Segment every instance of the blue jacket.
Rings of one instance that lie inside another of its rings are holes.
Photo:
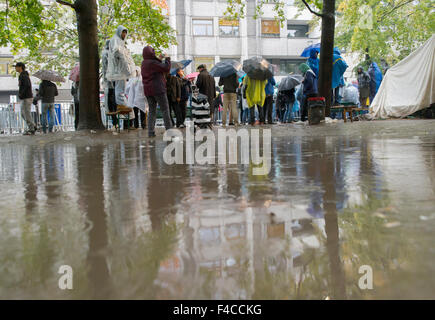
[[[276,82],[274,78],[273,77],[269,79],[266,85],[265,90],[266,95],[273,95],[274,93],[274,87],[276,84]]]
[[[310,54],[310,56],[307,61],[308,66],[313,70],[317,77],[319,76],[319,60],[316,56],[317,52],[315,49],[311,49]]]
[[[340,55],[334,54],[333,55],[333,60],[332,81],[332,89],[333,89],[337,88],[340,84],[343,85],[344,83],[343,75],[348,66],[347,64]]]

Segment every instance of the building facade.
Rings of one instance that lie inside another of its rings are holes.
[[[292,72],[297,72],[297,66],[306,59],[299,57],[305,47],[320,41],[320,30],[310,30],[309,23],[312,16],[308,11],[298,12],[292,1],[287,1],[285,8],[287,21],[281,25],[275,18],[276,14],[273,10],[274,4],[264,4],[263,14],[255,20],[256,7],[259,1],[255,0],[246,0],[246,17],[242,19],[233,21],[225,18],[225,13],[227,6],[227,0],[167,0],[169,20],[170,24],[177,32],[178,45],[172,47],[170,51],[172,58],[178,60],[191,58],[194,62],[188,71],[194,71],[199,64],[206,64],[209,69],[217,62],[228,59],[244,60],[254,56],[262,56],[272,63],[278,66],[278,75],[284,76]]]

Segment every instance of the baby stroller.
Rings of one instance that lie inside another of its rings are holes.
[[[211,117],[210,112],[210,106],[208,100],[208,96],[201,94],[196,90],[192,96],[191,109],[192,119],[194,124],[194,128],[196,132],[196,127],[203,129],[207,128],[212,129]]]

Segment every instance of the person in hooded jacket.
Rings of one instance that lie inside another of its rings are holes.
[[[127,106],[127,101],[125,94],[126,80],[133,77],[135,73],[135,65],[130,53],[130,52],[126,46],[126,39],[128,31],[125,27],[119,26],[117,29],[115,34],[110,41],[107,60],[107,65],[106,80],[114,82],[114,86],[116,103],[119,106]]]
[[[110,40],[107,40],[104,48],[102,52],[102,72],[103,84],[105,100],[105,105],[106,109],[110,112],[117,112],[117,105],[116,101],[115,92],[114,82],[107,79],[108,66],[109,62]],[[118,125],[118,119],[116,115],[112,115],[112,124],[116,129]],[[77,114],[77,120],[78,118],[78,112]]]
[[[306,121],[308,116],[308,98],[313,97],[318,97],[318,80],[314,72],[310,68],[307,64],[303,63],[299,66],[299,70],[300,70],[304,76],[303,83],[303,102],[301,105],[301,121]]]
[[[156,57],[155,51],[150,45],[143,48],[143,59],[141,68],[142,74],[142,80],[144,89],[144,93],[147,99],[149,106],[148,129],[149,137],[155,137],[156,108],[158,103],[163,115],[164,124],[166,129],[167,130],[173,127],[170,118],[168,101],[166,93],[167,92],[165,75],[170,72],[171,62],[169,57],[159,56],[165,60],[162,60]]]
[[[307,64],[317,77],[319,77],[319,64],[318,53],[317,49],[313,48],[310,51],[310,56],[307,60]]]
[[[19,74],[19,91],[18,96],[21,101],[20,106],[22,116],[28,127],[28,130],[23,133],[25,135],[34,135],[36,131],[36,126],[31,115],[31,107],[33,100],[32,86],[29,74],[25,69],[25,63],[19,62],[15,65],[15,69]]]
[[[360,103],[360,107],[365,108],[363,107],[367,107],[367,98],[369,98],[370,94],[370,86],[371,78],[368,72],[364,71],[362,67],[360,65],[357,69],[357,76],[359,93]]]

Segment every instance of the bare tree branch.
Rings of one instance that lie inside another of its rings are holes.
[[[316,12],[315,11],[311,9],[310,5],[305,1],[307,0],[302,0],[302,1],[309,11],[313,14],[315,14],[315,15],[320,17],[324,17],[324,15],[320,13]]]
[[[76,9],[75,5],[66,1],[60,0],[56,0],[56,2],[63,5],[68,6],[74,9]]]
[[[408,0],[410,1],[406,1],[394,6],[391,10],[383,14],[378,20],[379,21],[377,22],[382,21],[382,19],[386,16],[390,14],[401,7],[413,2],[413,0]]]

